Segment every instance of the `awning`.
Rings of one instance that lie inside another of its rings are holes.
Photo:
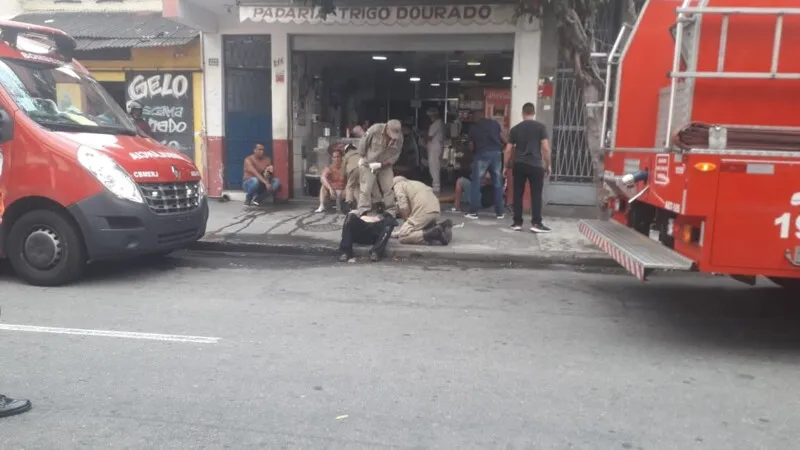
[[[116,48],[145,48],[182,46],[190,43],[200,35],[199,31],[165,18],[158,12],[117,12],[111,13],[89,12],[43,12],[18,15],[12,20],[60,29],[72,36],[77,41],[77,50],[83,51]]]

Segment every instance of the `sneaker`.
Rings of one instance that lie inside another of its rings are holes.
[[[520,231],[522,230],[522,226],[520,225],[511,225],[511,230],[516,231]]]
[[[472,213],[465,213],[464,216],[465,218],[474,219],[479,219],[479,218],[478,214]]]
[[[246,198],[244,202],[245,207],[246,206],[250,206],[252,203],[253,199],[251,198]]]
[[[7,417],[23,413],[29,411],[31,408],[31,402],[27,400],[15,400],[0,394],[0,417]]]
[[[550,233],[552,230],[548,227],[540,223],[539,224],[533,225],[530,229],[531,232],[536,233]]]
[[[498,214],[497,216],[496,214],[496,218],[497,220],[501,220],[505,219],[505,214]]]
[[[338,261],[344,263],[348,262],[350,258],[350,255],[344,253],[339,256]]]
[[[324,213],[325,211],[325,210],[324,206],[319,206],[315,211],[315,213]]]

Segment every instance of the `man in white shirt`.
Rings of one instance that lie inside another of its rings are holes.
[[[440,191],[441,160],[443,151],[445,136],[445,128],[442,119],[440,118],[438,109],[434,108],[429,108],[427,114],[432,123],[428,129],[427,142],[428,164],[431,177],[432,177],[432,189],[434,193],[438,195]]]

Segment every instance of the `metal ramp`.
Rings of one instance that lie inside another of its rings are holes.
[[[616,261],[639,280],[644,281],[655,270],[682,271],[691,271],[694,267],[694,262],[658,242],[651,239],[617,222],[597,220],[581,220],[578,225],[579,231],[603,251],[607,253]]]

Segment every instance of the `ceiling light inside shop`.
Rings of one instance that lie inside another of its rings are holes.
[[[512,79],[511,78],[510,76],[504,76],[503,79],[504,81],[508,81]]]
[[[395,67],[394,70],[396,72],[406,72],[407,70],[406,68],[402,67]]]
[[[433,87],[439,87],[440,85],[440,83],[431,83],[430,86]]]
[[[479,66],[482,64],[478,61],[468,61],[467,64],[469,66]]]
[[[458,82],[461,81],[461,78],[456,77],[452,78],[453,83],[454,82]]]
[[[371,57],[373,58],[371,59],[378,61],[383,61],[387,60],[387,57],[385,56],[379,55],[375,55]]]
[[[421,79],[418,77],[411,77],[410,80],[412,82],[419,82]]]
[[[485,77],[486,75],[486,73],[475,73],[475,77]]]

